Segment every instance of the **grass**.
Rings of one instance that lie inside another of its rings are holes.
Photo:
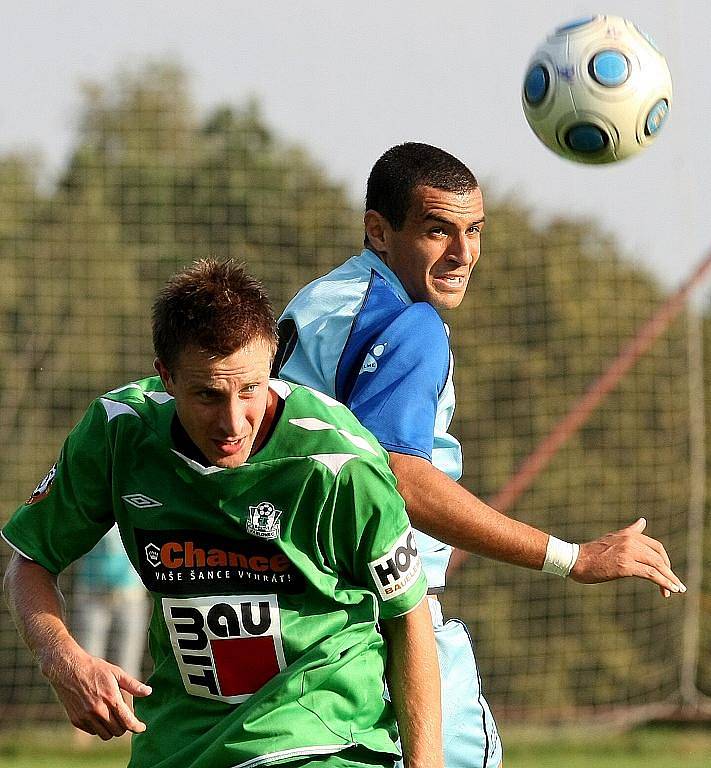
[[[677,728],[669,726],[648,726],[623,735],[581,735],[574,738],[545,738],[532,732],[515,729],[504,733],[505,755],[505,768],[677,768],[709,768],[711,764],[711,728],[704,726]],[[96,740],[86,750],[78,751],[74,748],[69,727],[61,729],[0,732],[0,768],[84,768],[124,768],[128,760],[128,743],[124,740],[106,743]]]
[[[676,727],[665,725],[650,725],[622,734],[582,733],[578,736],[565,738],[540,738],[532,734],[514,730],[503,735],[505,750],[504,768],[677,768],[709,768],[711,764],[711,730],[708,726]]]
[[[91,739],[85,748],[78,749],[74,744],[71,729],[69,725],[65,728],[18,730],[12,733],[0,731],[0,768],[7,768],[99,768],[123,768],[127,765],[130,749],[128,738],[105,743],[98,739]]]

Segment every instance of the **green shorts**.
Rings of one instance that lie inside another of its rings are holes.
[[[353,747],[334,754],[314,759],[310,758],[285,764],[283,768],[394,768],[394,760],[388,755],[378,754],[360,747]]]

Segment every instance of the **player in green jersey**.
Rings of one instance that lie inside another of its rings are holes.
[[[263,765],[392,766],[397,756],[394,707],[406,762],[411,768],[442,768],[439,679],[424,578],[414,539],[384,451],[343,405],[308,388],[268,379],[277,337],[272,311],[259,284],[232,264],[204,260],[170,280],[154,304],[153,331],[158,376],[135,382],[98,398],[68,437],[55,466],[2,531],[15,552],[5,577],[7,598],[19,629],[75,725],[104,739],[134,731],[130,768],[250,768]],[[154,600],[149,643],[155,667],[148,686],[79,647],[66,628],[56,575],[88,550],[117,522],[126,551]],[[135,696],[135,714],[122,698],[122,692]],[[383,698],[385,676],[394,706]]]

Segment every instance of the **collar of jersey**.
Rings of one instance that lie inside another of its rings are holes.
[[[213,465],[206,466],[178,451],[175,447],[171,447],[171,451],[196,472],[205,476],[226,471],[234,471],[261,461],[266,461],[270,459],[270,446],[274,441],[283,421],[287,398],[291,392],[291,388],[287,383],[277,379],[270,379],[269,388],[281,399],[284,404],[277,423],[272,429],[268,438],[261,448],[239,467],[220,467]]]
[[[399,297],[405,304],[409,305],[413,303],[396,274],[381,260],[379,256],[369,249],[365,248],[360,254],[359,259],[369,270],[373,270],[380,274],[390,285]]]

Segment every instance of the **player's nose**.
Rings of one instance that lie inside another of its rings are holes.
[[[466,266],[473,265],[477,260],[479,254],[477,244],[467,237],[465,233],[459,233],[457,237],[451,242],[449,253],[450,259]]]
[[[220,414],[220,428],[224,433],[224,437],[241,437],[244,435],[245,415],[245,409],[239,398],[231,398],[225,405]]]

